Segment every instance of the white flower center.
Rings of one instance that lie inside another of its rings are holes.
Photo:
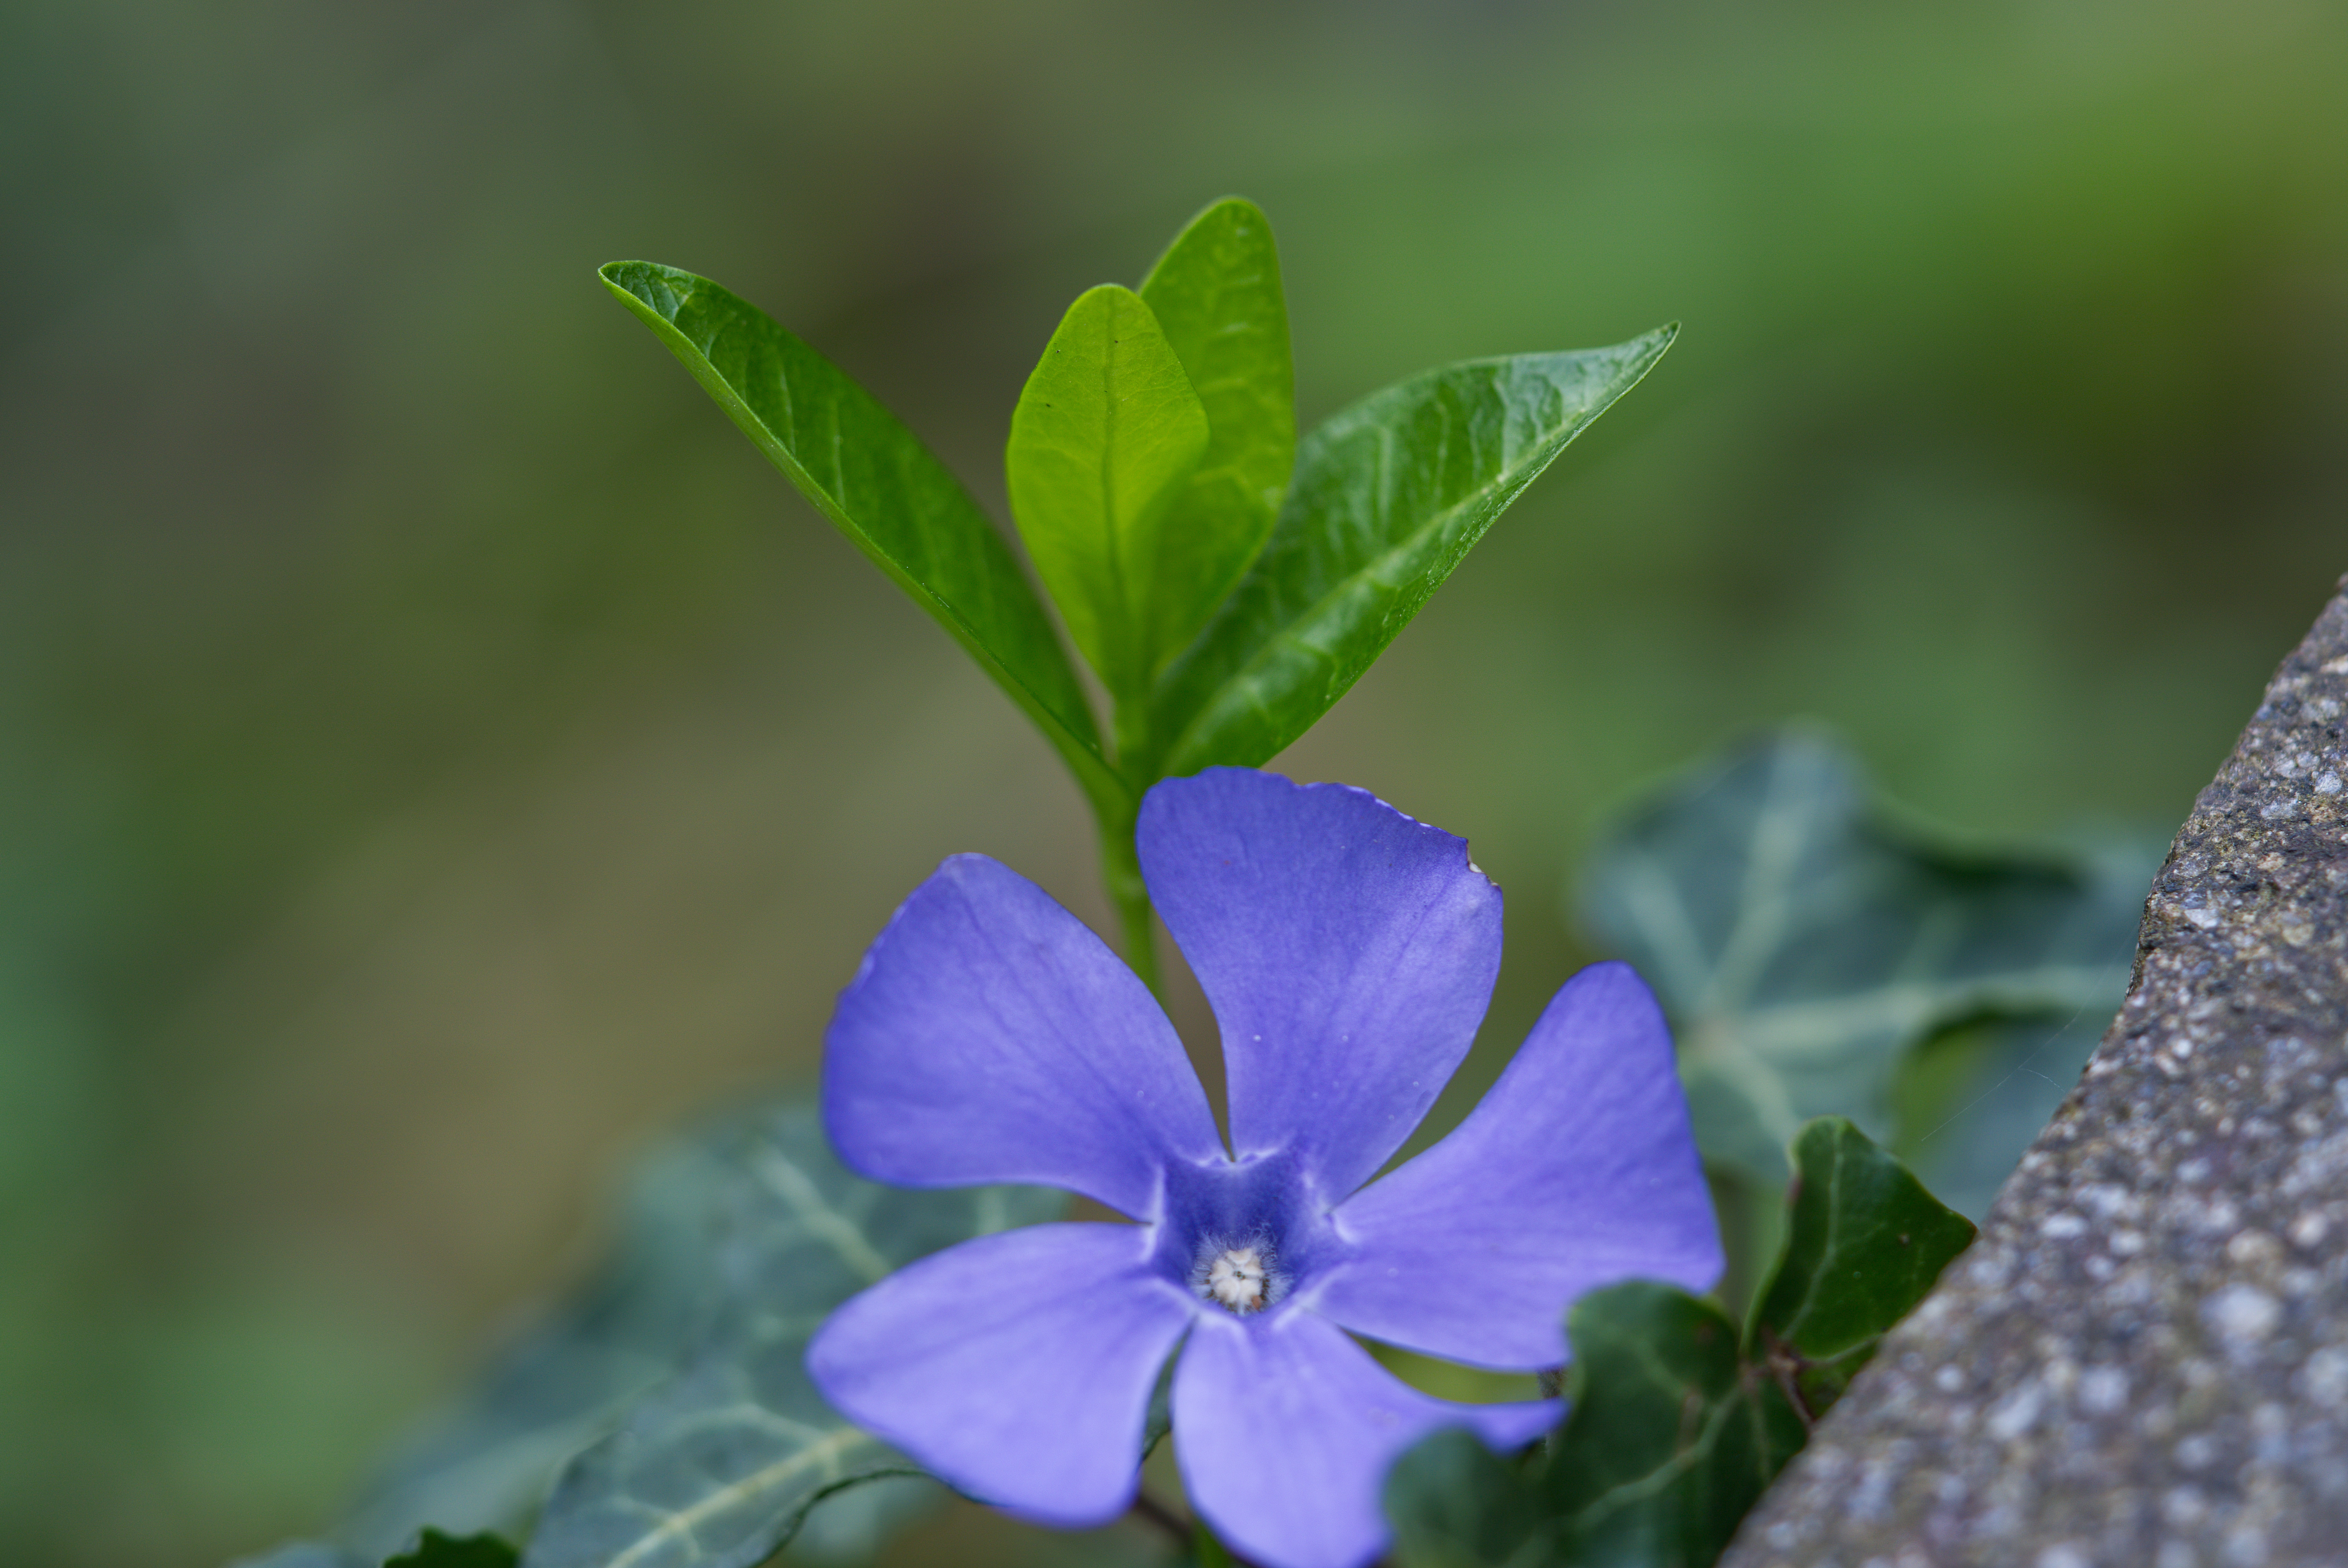
[[[1241,1246],[1226,1249],[1214,1258],[1208,1268],[1206,1285],[1211,1297],[1236,1314],[1247,1315],[1262,1307],[1268,1281],[1267,1270],[1261,1250],[1253,1246]]]

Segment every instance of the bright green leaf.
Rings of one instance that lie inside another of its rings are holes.
[[[1943,1025],[1979,1015],[2065,1017],[2113,1010],[2128,974],[2145,885],[2110,858],[1965,853],[1932,845],[1885,822],[1869,807],[1859,769],[1838,748],[1813,735],[1792,732],[1754,743],[1664,787],[1614,826],[1591,851],[1581,886],[1581,911],[1601,945],[1633,962],[1656,989],[1673,1022],[1697,1137],[1708,1161],[1772,1187],[1786,1180],[1785,1150],[1803,1122],[1816,1114],[1845,1115],[1879,1135],[1889,1132],[1889,1088],[1902,1053]]]
[[[1339,413],[1301,443],[1292,480],[1268,543],[1204,633],[1167,669],[1153,699],[1153,733],[1166,739],[1157,774],[1185,774],[1216,764],[1260,764],[1300,736],[1351,687],[1512,500],[1582,430],[1645,374],[1671,343],[1675,329],[1666,328],[1612,348],[1470,362],[1412,377]]]
[[[1121,704],[1145,692],[1160,652],[1151,642],[1163,560],[1171,551],[1162,528],[1171,506],[1209,448],[1207,414],[1149,307],[1129,289],[1102,284],[1072,303],[1026,384],[1013,415],[1004,466],[1012,509],[1027,548],[1081,651]]]
[[[884,1528],[941,1493],[907,1460],[843,1420],[818,1394],[802,1366],[807,1340],[836,1305],[910,1260],[969,1237],[1054,1217],[1066,1206],[1064,1194],[1027,1187],[907,1192],[860,1180],[837,1163],[811,1105],[788,1105],[736,1128],[718,1152],[733,1176],[721,1197],[716,1291],[708,1324],[678,1374],[633,1406],[616,1432],[576,1458],[555,1487],[523,1559],[530,1568],[752,1568],[807,1527],[833,1555],[868,1550]],[[811,1517],[817,1502],[844,1491]]]
[[[1879,1149],[1847,1120],[1828,1116],[1808,1123],[1795,1143],[1791,1216],[1786,1247],[1756,1309],[1747,1353],[1762,1358],[1795,1388],[1813,1420],[1836,1401],[1887,1331],[1918,1304],[1948,1264],[1974,1239],[1973,1225],[1936,1200],[1899,1162]]]
[[[455,1538],[429,1527],[422,1532],[417,1545],[407,1552],[386,1559],[382,1568],[515,1568],[518,1555],[514,1548],[498,1536],[485,1533]]]
[[[1005,543],[968,492],[905,426],[838,368],[759,311],[715,283],[673,268],[637,261],[604,265],[600,275],[614,295],[654,331],[752,441],[844,535],[948,630],[1045,733],[1099,809],[1128,793],[1102,756],[1097,731],[1078,680],[1037,597]]]
[[[1216,202],[1190,221],[1138,290],[1185,369],[1208,418],[1210,444],[1163,522],[1148,638],[1160,659],[1179,650],[1196,636],[1264,545],[1288,484],[1296,447],[1292,362],[1278,259],[1269,223],[1255,204],[1235,197]]]

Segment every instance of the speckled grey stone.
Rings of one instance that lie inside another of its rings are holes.
[[[1966,1563],[2042,1568],[2246,1568],[2348,1564],[2348,579],[2305,641],[2283,664],[2234,753],[2199,799],[2148,897],[2131,992],[2077,1087],[1999,1195],[1978,1241],[1885,1347],[1736,1537],[1726,1568],[1910,1568]]]

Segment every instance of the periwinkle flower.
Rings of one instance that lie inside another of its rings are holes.
[[[1717,1235],[1661,1013],[1643,982],[1618,963],[1585,968],[1559,992],[1493,1090],[1450,1136],[1375,1183],[1468,1050],[1498,971],[1502,898],[1457,839],[1359,792],[1236,768],[1157,784],[1140,808],[1137,847],[1150,895],[1213,1007],[1228,1071],[1230,1152],[1173,1029],[1144,985],[1083,925],[1027,880],[981,855],[953,856],[910,897],[870,949],[828,1032],[823,1113],[841,1158],[871,1179],[916,1187],[1027,1182],[1071,1189],[1140,1222],[1049,1224],[968,1241],[903,1268],[839,1308],[810,1346],[808,1368],[836,1407],[966,1493],[1047,1524],[1093,1526],[1131,1503],[1152,1390],[1171,1355],[1174,1439],[1189,1499],[1225,1542],[1270,1568],[1358,1568],[1385,1542],[1378,1491],[1392,1459],[1437,1427],[1466,1425],[1498,1449],[1523,1445],[1556,1421],[1556,1402],[1457,1405],[1414,1391],[1382,1368],[1351,1334],[1485,1368],[1528,1371],[1565,1362],[1564,1310],[1583,1291],[1634,1276],[1704,1290],[1722,1268]]]

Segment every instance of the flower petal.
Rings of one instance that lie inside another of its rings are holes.
[[[1401,1451],[1439,1427],[1468,1426],[1497,1449],[1520,1447],[1554,1425],[1563,1408],[1559,1401],[1466,1406],[1435,1399],[1403,1385],[1326,1319],[1308,1310],[1292,1310],[1246,1322],[1212,1311],[1202,1313],[1174,1374],[1173,1411],[1178,1456],[1189,1500],[1226,1544],[1266,1568],[1356,1568],[1377,1556],[1390,1536],[1379,1500],[1386,1471]]]
[[[1145,879],[1168,927],[1202,985],[1219,1022],[1229,1075],[1231,1138],[1237,1156],[1293,1150],[1334,1200],[1365,1182],[1409,1135],[1468,1050],[1488,1002],[1501,948],[1501,894],[1468,859],[1465,841],[1413,820],[1362,791],[1334,784],[1303,785],[1251,770],[1220,768],[1153,786],[1140,810],[1136,839]]]
[[[1588,1290],[1630,1277],[1662,1279],[1699,1293],[1711,1287],[1724,1267],[1718,1233],[1663,1015],[1648,988],[1626,964],[1604,963],[1583,969],[1560,990],[1494,1088],[1452,1134],[1338,1207],[1334,1219],[1358,1249],[1321,1280],[1313,1305],[1353,1331],[1441,1357],[1493,1368],[1530,1368],[1561,1365],[1568,1355],[1562,1327],[1567,1305]]]
[[[826,1127],[845,1163],[873,1180],[916,1187],[1029,1182],[1076,1190],[1137,1218],[1155,1217],[1162,1167],[1169,1159],[1220,1160],[1224,1155],[1204,1093],[1170,1024],[1146,988],[1087,927],[1028,880],[983,855],[953,856],[905,901],[866,954],[827,1031],[822,1099]]]
[[[1147,1270],[1141,1230],[1110,1224],[1055,1224],[1016,1230],[962,1244],[911,1264],[839,1307],[819,1330],[807,1353],[808,1373],[835,1408],[967,1494],[1056,1527],[1084,1527],[1102,1523],[1128,1507],[1137,1491],[1145,1419],[1159,1371],[1198,1308],[1186,1293]]]

